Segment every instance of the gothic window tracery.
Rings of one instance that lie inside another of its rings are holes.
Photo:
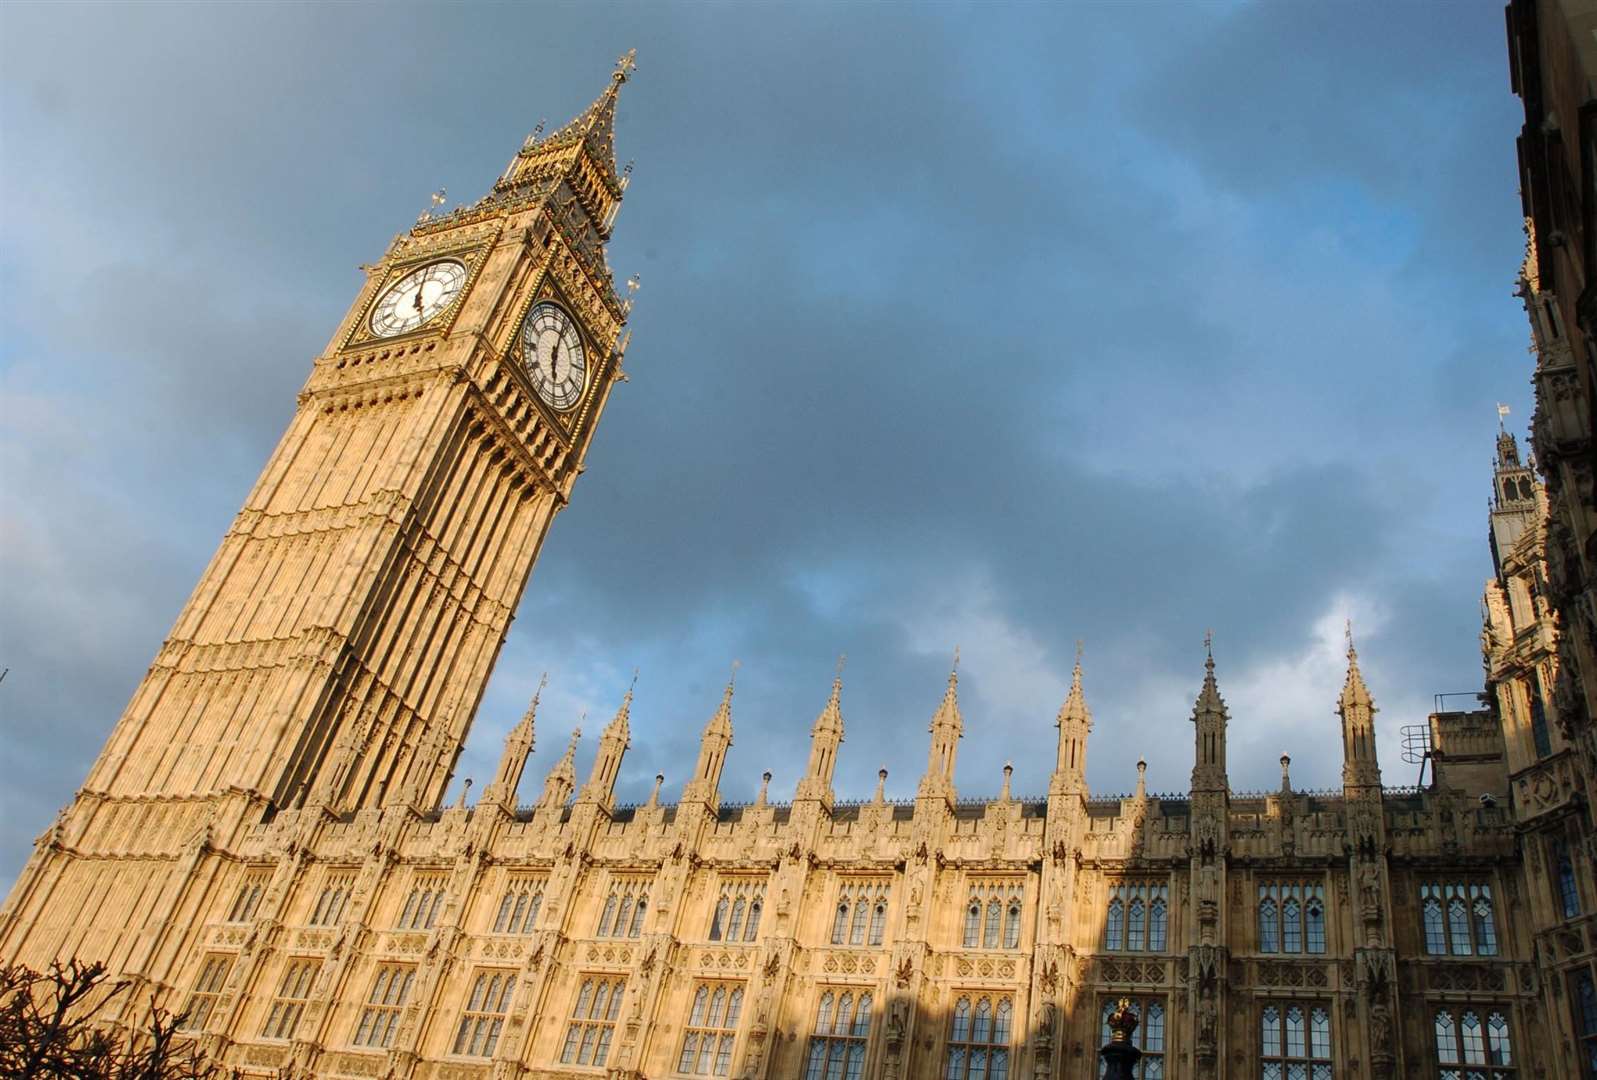
[[[742,984],[702,983],[696,989],[686,1025],[676,1071],[686,1075],[709,1076],[729,1076],[732,1053],[740,1018],[744,995]]]
[[[826,988],[818,1001],[814,1031],[809,1042],[803,1080],[861,1080],[870,1028],[872,997],[871,992],[840,988]]]
[[[756,939],[764,903],[764,882],[733,878],[723,880],[708,934],[710,941],[752,942]]]
[[[215,1007],[232,966],[233,957],[225,954],[214,954],[206,957],[184,1010],[181,1023],[182,1031],[203,1031]]]
[[[399,917],[398,928],[405,930],[428,930],[434,927],[446,891],[447,875],[439,873],[417,874]]]
[[[514,972],[490,969],[478,971],[463,1011],[452,1049],[452,1054],[473,1057],[491,1057],[495,1051],[510,1004],[516,981]]]
[[[1326,952],[1326,927],[1324,886],[1318,882],[1292,881],[1259,884],[1257,905],[1258,949],[1262,953],[1320,954]]]
[[[545,878],[530,876],[514,876],[509,881],[498,910],[493,927],[493,933],[514,934],[525,934],[533,932],[544,898]]]
[[[261,1034],[262,1039],[287,1040],[293,1036],[304,1007],[309,998],[315,974],[319,967],[318,961],[307,958],[290,958],[287,963]]]
[[[1439,1008],[1434,1015],[1433,1025],[1437,1058],[1441,1080],[1513,1080],[1515,1069],[1506,1010],[1466,1006],[1460,1009]]]
[[[265,889],[270,880],[271,870],[262,868],[248,871],[242,879],[226,921],[236,923],[248,922],[254,918]]]
[[[597,937],[635,938],[640,937],[648,905],[649,891],[647,880],[619,878],[613,881],[602,912],[596,933]]]
[[[341,916],[348,897],[353,888],[355,877],[355,871],[329,872],[308,922],[311,926],[335,925]]]
[[[1168,885],[1161,882],[1118,882],[1110,886],[1104,938],[1105,948],[1110,951],[1138,951],[1161,952],[1166,948],[1168,932]]]
[[[1142,1052],[1142,1056],[1132,1070],[1133,1080],[1162,1080],[1165,1076],[1164,1066],[1166,1014],[1164,999],[1155,997],[1135,997],[1129,999],[1131,1010],[1139,1017],[1139,1023],[1132,1035],[1132,1041]],[[1107,1021],[1117,1008],[1119,997],[1104,999],[1100,1005],[1100,1045],[1109,1042],[1113,1034]],[[1106,1063],[1100,1059],[1097,1075],[1101,1077],[1106,1073]]]
[[[378,969],[352,1041],[353,1045],[386,1049],[390,1047],[414,980],[415,967],[407,965],[382,965]]]
[[[561,1063],[602,1068],[606,1062],[625,989],[625,979],[586,977],[580,987],[572,1012],[560,1058]]]
[[[1575,871],[1568,844],[1562,837],[1556,837],[1549,843],[1557,900],[1557,906],[1563,919],[1575,918],[1581,914],[1582,908]]]
[[[1287,1002],[1267,1004],[1260,1015],[1261,1080],[1333,1080],[1333,1057],[1330,1032],[1330,1012],[1323,1004]]]
[[[831,943],[835,945],[881,945],[884,939],[890,885],[886,882],[857,881],[844,883],[841,888],[832,926]]]
[[[1493,903],[1490,886],[1483,883],[1441,882],[1422,884],[1420,891],[1423,927],[1427,954],[1435,955],[1496,955],[1498,950]]]
[[[1010,1074],[1010,1046],[1013,1006],[1010,997],[984,994],[962,994],[955,1003],[945,1057],[944,1080],[1007,1080]]]

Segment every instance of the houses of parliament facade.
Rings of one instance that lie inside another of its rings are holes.
[[[930,709],[929,759],[913,800],[838,800],[832,777],[846,729],[843,681],[818,688],[809,759],[790,800],[723,804],[719,782],[734,731],[734,687],[707,706],[697,762],[680,793],[618,806],[614,785],[630,740],[631,691],[619,699],[585,779],[566,750],[529,808],[517,799],[537,724],[537,699],[507,738],[495,775],[471,805],[440,805],[468,728],[547,529],[567,501],[625,356],[628,303],[616,291],[604,253],[628,179],[613,151],[615,102],[632,68],[627,57],[595,103],[559,132],[529,138],[483,200],[425,218],[393,241],[311,371],[290,424],[75,798],[43,834],[0,914],[0,963],[101,960],[134,985],[119,1021],[136,1026],[152,997],[177,1013],[206,1056],[248,1076],[484,1080],[718,1077],[823,1080],[1085,1080],[1098,1076],[1109,1011],[1124,998],[1138,1016],[1136,1077],[1214,1080],[1538,1080],[1597,1075],[1593,766],[1590,550],[1557,535],[1592,482],[1577,476],[1581,433],[1548,419],[1568,398],[1542,400],[1534,435],[1541,476],[1506,431],[1497,444],[1481,708],[1434,714],[1416,737],[1429,771],[1422,787],[1390,787],[1376,755],[1376,703],[1349,638],[1344,688],[1326,707],[1344,736],[1341,790],[1297,791],[1284,756],[1278,790],[1240,796],[1227,781],[1228,710],[1213,655],[1194,673],[1193,774],[1183,797],[1132,796],[1095,797],[1084,782],[1092,722],[1080,661],[1053,725],[1055,763],[1045,797],[962,798],[954,783],[962,717],[956,671]],[[1541,223],[1530,212],[1532,243],[1521,277],[1544,368],[1589,372],[1571,384],[1589,429],[1590,360],[1576,316],[1559,308]]]

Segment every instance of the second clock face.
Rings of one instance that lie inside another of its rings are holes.
[[[523,359],[533,387],[548,405],[562,411],[572,408],[580,400],[585,383],[586,369],[585,354],[581,336],[572,318],[565,310],[550,302],[540,302],[526,316],[522,332]]]
[[[370,325],[372,332],[379,337],[389,337],[415,330],[453,303],[464,285],[467,275],[465,266],[456,260],[441,260],[421,267],[405,275],[384,293],[372,310]]]

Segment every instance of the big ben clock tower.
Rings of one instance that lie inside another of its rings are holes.
[[[431,808],[444,788],[550,524],[567,501],[620,366],[627,306],[614,289],[604,250],[626,183],[612,150],[615,104],[634,63],[628,53],[599,98],[576,119],[548,137],[529,137],[485,198],[447,213],[429,214],[391,243],[310,372],[295,414],[84,782],[25,872],[0,923],[0,955],[18,956],[26,891],[52,875],[41,862],[167,857],[200,827],[218,849],[287,808],[319,807],[334,815],[400,802]]]

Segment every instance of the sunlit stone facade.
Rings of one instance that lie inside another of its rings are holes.
[[[790,802],[723,805],[718,788],[734,729],[732,686],[710,712],[691,777],[674,800],[617,807],[614,786],[630,737],[631,693],[602,732],[592,774],[579,782],[568,750],[528,808],[516,796],[534,740],[537,701],[508,736],[496,774],[471,805],[438,805],[546,528],[567,499],[621,360],[626,305],[613,291],[603,251],[626,180],[611,151],[614,103],[630,65],[625,62],[604,95],[566,129],[528,142],[484,201],[423,221],[394,241],[311,374],[293,421],[76,798],[44,835],[0,915],[0,958],[42,964],[58,956],[105,960],[139,987],[123,999],[129,1023],[152,994],[179,1011],[212,1056],[258,1076],[928,1078],[1095,1077],[1106,1006],[1124,996],[1140,1014],[1141,1077],[1557,1077],[1562,1073],[1538,998],[1539,966],[1519,912],[1547,901],[1547,875],[1527,877],[1511,812],[1503,733],[1491,711],[1432,716],[1433,782],[1426,790],[1382,788],[1372,703],[1350,642],[1346,686],[1323,718],[1343,731],[1343,788],[1330,793],[1293,790],[1285,757],[1278,791],[1239,796],[1227,781],[1227,711],[1209,658],[1190,717],[1136,718],[1154,738],[1193,734],[1194,766],[1188,792],[1123,796],[1093,797],[1084,781],[1091,720],[1078,663],[1068,699],[1034,737],[1057,756],[1046,796],[963,799],[954,785],[963,719],[954,672],[931,714],[928,763],[913,801],[837,801],[831,782],[845,734],[842,679],[817,700],[810,757]]]

